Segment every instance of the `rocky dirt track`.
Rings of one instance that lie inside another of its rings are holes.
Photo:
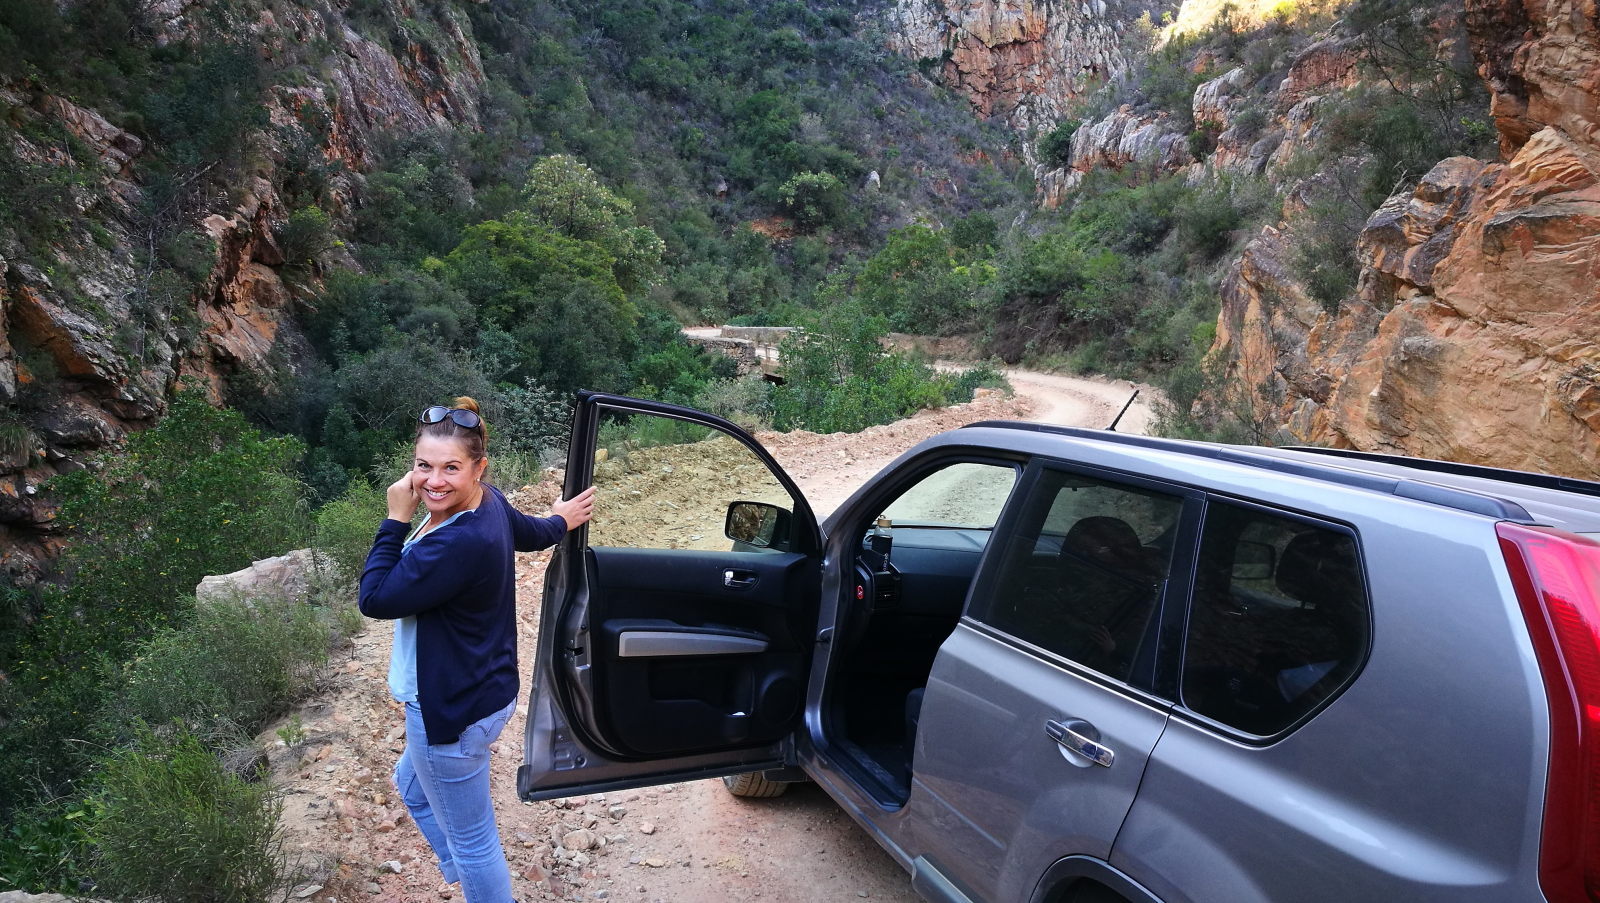
[[[814,785],[799,785],[779,799],[746,801],[730,796],[716,780],[549,802],[523,803],[515,795],[515,771],[521,763],[525,708],[522,704],[495,747],[494,797],[519,900],[732,901],[915,900],[905,873]],[[368,622],[368,629],[335,655],[325,693],[295,714],[305,737],[287,746],[274,729],[263,733],[279,786],[286,788],[284,820],[290,853],[304,864],[307,873],[292,900],[417,903],[460,898],[459,886],[443,885],[426,846],[394,793],[389,775],[403,743],[402,715],[384,685],[392,630],[388,622]],[[959,425],[984,419],[1029,419],[1037,407],[1057,421],[1104,427],[1129,391],[1106,383],[1074,382],[1070,389],[1043,393],[1027,374],[1015,374],[1019,397],[992,396],[855,434],[770,433],[759,436],[822,514],[831,510],[866,478],[919,440]],[[702,496],[692,484],[710,469],[679,464],[669,481],[621,474],[600,500],[595,521],[615,531],[627,523],[641,541],[651,538],[647,517],[641,516],[669,490],[685,503]],[[531,673],[539,593],[549,552],[518,556],[522,673]],[[559,489],[553,479],[512,494],[521,509],[544,514]],[[659,474],[664,461],[639,473]]]

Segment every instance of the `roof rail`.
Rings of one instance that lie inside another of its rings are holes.
[[[1251,451],[1248,447],[1135,435],[1100,430],[1013,421],[982,421],[966,425],[962,428],[1001,428],[1047,433],[1210,458],[1393,495],[1510,521],[1533,523],[1534,519],[1524,507],[1516,502],[1490,495],[1438,484],[1374,474],[1333,464],[1321,465]],[[1410,467],[1412,459],[1395,456],[1388,463]]]
[[[1304,446],[1287,446],[1289,450],[1397,465],[1419,470],[1486,479],[1526,486],[1571,492],[1593,497],[1600,497],[1600,482],[1479,465],[1475,465],[1439,460],[1352,450]]]

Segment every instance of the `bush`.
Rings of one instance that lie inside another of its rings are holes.
[[[816,432],[856,431],[905,417],[925,408],[942,406],[960,400],[955,375],[939,373],[907,356],[882,350],[881,340],[887,333],[887,322],[881,315],[869,315],[857,301],[840,300],[782,344],[780,352],[784,365],[785,383],[772,391],[773,423],[778,430],[806,429]]]
[[[1080,124],[1079,120],[1073,119],[1061,122],[1055,128],[1040,139],[1037,148],[1038,160],[1048,168],[1064,168],[1071,162],[1071,141]]]
[[[199,605],[193,620],[181,628],[165,631],[144,642],[124,669],[115,690],[116,705],[108,713],[107,735],[114,738],[128,723],[181,724],[185,730],[203,738],[226,737],[236,732],[253,733],[313,687],[317,670],[326,660],[331,630],[304,600],[263,597],[208,601]]]
[[[277,236],[287,267],[305,267],[314,264],[318,256],[336,246],[331,218],[317,206],[309,206],[294,211],[278,232]]]
[[[751,431],[770,429],[773,417],[772,396],[772,384],[759,376],[748,376],[738,378],[713,381],[702,388],[693,401],[693,407],[724,417]]]
[[[173,600],[188,595],[203,575],[228,573],[257,560],[302,545],[308,531],[296,466],[304,447],[296,439],[266,437],[250,426],[238,412],[211,407],[198,393],[184,392],[175,399],[166,420],[129,440],[125,453],[101,458],[102,471],[82,471],[56,478],[48,485],[62,501],[58,522],[72,543],[62,558],[73,600],[108,617],[106,627],[130,635],[173,608]]]
[[[9,889],[26,888],[35,893],[77,894],[90,883],[87,868],[90,852],[85,835],[85,806],[77,800],[60,800],[9,814],[9,823],[0,834],[0,885]]]
[[[829,172],[807,172],[796,174],[781,186],[779,194],[785,208],[801,228],[811,231],[827,226],[842,225],[846,209],[846,199],[843,183]]]
[[[70,579],[38,588],[37,600],[24,600],[29,615],[23,635],[6,649],[0,668],[8,675],[0,690],[0,813],[50,794],[65,793],[87,765],[81,740],[124,660],[142,642],[165,629],[181,626],[192,613],[192,589],[203,575],[232,572],[254,561],[302,545],[307,531],[295,466],[301,447],[295,440],[264,438],[236,412],[214,409],[197,395],[185,393],[175,400],[167,420],[130,438],[124,451],[101,456],[94,469],[60,477],[47,485],[63,501],[57,520],[70,542],[59,563]]]
[[[122,900],[159,900],[171,903],[256,903],[279,894],[287,866],[277,823],[282,803],[258,773],[242,776],[230,773],[200,739],[183,730],[169,735],[145,730],[134,744],[112,753],[105,762],[94,804],[96,812],[88,832],[96,851],[97,892]]]

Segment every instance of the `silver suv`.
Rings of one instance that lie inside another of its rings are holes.
[[[578,406],[566,479],[569,492],[595,481],[615,515],[569,535],[548,574],[519,792],[536,800],[725,774],[736,793],[771,796],[788,780],[814,779],[910,872],[915,889],[932,901],[1152,901],[1589,901],[1600,899],[1600,543],[1600,485],[1523,473],[1342,451],[1229,447],[1015,423],[984,423],[939,435],[900,457],[820,523],[795,485],[751,437],[728,421],[671,405],[586,393]]]

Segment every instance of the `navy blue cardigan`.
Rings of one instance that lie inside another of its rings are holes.
[[[562,517],[535,518],[514,510],[497,488],[486,485],[478,509],[419,539],[403,557],[402,546],[410,525],[386,518],[380,526],[360,581],[359,608],[366,616],[380,619],[417,618],[417,650],[418,700],[429,744],[455,743],[466,726],[498,711],[516,699],[519,688],[517,661],[513,551],[533,551],[553,546],[567,531]]]

